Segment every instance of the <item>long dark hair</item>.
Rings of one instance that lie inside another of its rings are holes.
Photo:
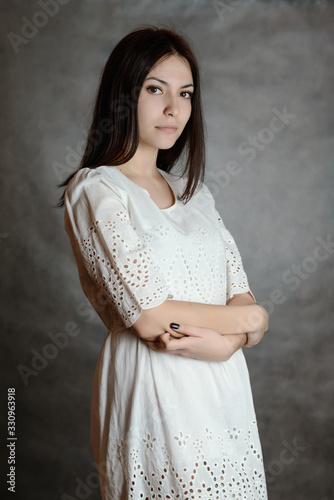
[[[191,115],[181,135],[172,147],[166,150],[159,150],[157,158],[157,167],[168,173],[181,157],[185,161],[182,176],[186,175],[188,179],[184,191],[179,199],[187,202],[192,197],[199,183],[204,182],[205,152],[204,131],[200,88],[199,67],[193,51],[184,35],[167,27],[160,28],[150,25],[138,28],[132,31],[117,44],[111,53],[103,71],[96,99],[95,106],[84,152],[79,168],[57,187],[66,187],[78,170],[86,167],[94,169],[102,165],[118,166],[130,160],[136,152],[139,141],[137,110],[138,100],[145,78],[156,63],[172,55],[178,55],[188,61],[192,74],[194,86]],[[58,204],[59,208],[64,205],[64,191]]]

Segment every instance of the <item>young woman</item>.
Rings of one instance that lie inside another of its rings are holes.
[[[204,141],[198,64],[187,40],[176,31],[152,26],[135,29],[117,44],[107,61],[101,80],[86,148],[80,168],[64,183],[65,227],[71,241],[83,290],[108,329],[96,368],[92,400],[91,443],[99,471],[103,500],[148,499],[211,499],[258,500],[267,498],[262,456],[247,367],[241,347],[258,344],[267,328],[268,316],[263,308],[254,302],[235,242],[215,208],[214,199],[204,183]],[[183,175],[169,173],[178,161]]]

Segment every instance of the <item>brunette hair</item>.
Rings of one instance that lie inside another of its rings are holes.
[[[84,152],[79,168],[57,187],[66,187],[78,170],[88,167],[93,169],[103,165],[118,166],[130,160],[137,150],[139,139],[137,108],[139,95],[147,75],[158,61],[163,60],[172,55],[177,55],[188,61],[192,74],[195,89],[191,98],[192,108],[190,117],[181,135],[172,147],[166,150],[159,150],[157,158],[157,167],[168,173],[181,157],[184,161],[182,176],[186,175],[188,179],[184,191],[179,199],[187,202],[195,192],[198,184],[204,182],[205,156],[204,127],[203,123],[198,62],[190,45],[183,34],[167,27],[160,28],[150,25],[140,27],[130,32],[115,46],[108,59],[102,74],[90,127]],[[64,205],[64,191],[58,204],[59,208]]]

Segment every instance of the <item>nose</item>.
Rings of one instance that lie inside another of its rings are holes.
[[[178,116],[180,112],[179,106],[178,104],[177,97],[173,96],[169,96],[167,99],[166,105],[165,107],[164,114],[167,116]]]

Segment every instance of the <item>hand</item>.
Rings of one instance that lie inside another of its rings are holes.
[[[158,352],[162,352],[168,354],[174,354],[195,359],[209,361],[227,361],[237,349],[243,346],[246,339],[246,334],[235,335],[221,335],[217,332],[213,330],[205,328],[201,328],[188,325],[181,325],[177,330],[177,334],[184,334],[184,338],[172,338],[171,333],[167,332],[160,335],[158,341],[143,340],[149,347]]]
[[[137,332],[131,327],[130,328],[130,329],[134,335],[135,335],[141,339],[146,342],[151,342],[155,343],[159,342],[160,336],[164,333],[164,334],[168,332],[165,332],[152,336],[148,337],[149,336],[139,336]],[[170,334],[171,338],[179,339],[180,338],[185,337],[185,335],[181,333],[178,333],[178,332],[171,329]]]
[[[244,347],[251,347],[259,343],[262,338],[264,334],[268,329],[268,315],[265,309],[261,306],[257,304],[257,309],[256,314],[252,313],[252,317],[251,320],[254,325],[254,329],[246,334],[248,339]]]

